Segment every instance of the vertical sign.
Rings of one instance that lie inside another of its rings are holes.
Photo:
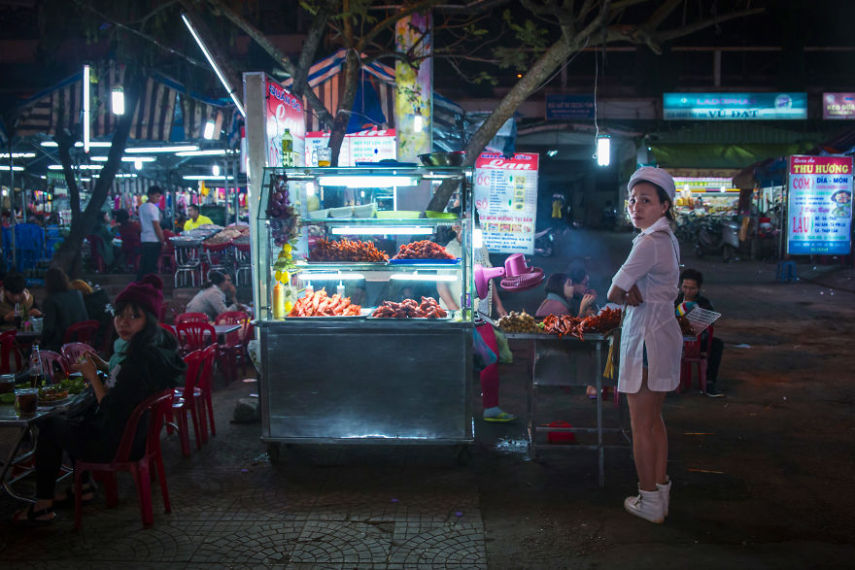
[[[396,47],[400,53],[410,53],[418,59],[418,69],[399,59],[396,63],[395,115],[397,135],[397,156],[400,161],[417,162],[419,154],[432,152],[432,60],[432,19],[429,11],[410,15],[397,21],[395,31]]]
[[[293,138],[293,149],[295,154],[294,167],[304,164],[305,132],[305,118],[301,99],[292,94],[274,80],[267,78],[266,83],[265,125],[266,129],[267,159],[267,166],[282,166],[281,144],[282,136],[287,127]]]
[[[533,254],[537,203],[538,153],[518,153],[508,159],[497,153],[483,153],[476,159],[475,168],[474,197],[480,220],[484,244],[491,253],[516,253]]]
[[[853,157],[835,156],[790,156],[789,165],[787,215],[787,253],[796,255],[810,254],[847,255],[851,249],[850,234],[852,215],[853,171]]]

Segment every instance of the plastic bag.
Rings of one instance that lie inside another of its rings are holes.
[[[473,331],[473,360],[476,370],[482,370],[497,361],[497,354],[490,348],[476,328]]]
[[[499,362],[503,364],[509,364],[513,362],[513,355],[508,342],[507,338],[501,329],[494,327],[494,333],[497,343],[499,351]]]

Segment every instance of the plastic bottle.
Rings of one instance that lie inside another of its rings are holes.
[[[286,128],[283,133],[281,141],[282,159],[282,166],[288,167],[289,166],[294,166],[293,161],[293,137],[290,132],[290,129]]]
[[[21,329],[23,314],[21,303],[16,303],[14,307],[14,320],[15,328],[19,330]]]
[[[285,291],[284,287],[280,282],[276,282],[273,289],[273,316],[275,320],[284,320],[286,314]]]
[[[38,343],[34,343],[30,357],[29,373],[30,372],[31,387],[36,388],[43,386],[45,383],[45,374],[41,357]]]

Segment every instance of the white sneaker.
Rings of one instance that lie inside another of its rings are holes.
[[[659,491],[648,491],[640,490],[639,495],[625,498],[624,505],[626,511],[634,515],[654,523],[660,524],[664,522],[664,507],[661,496]]]
[[[671,485],[671,481],[669,477],[667,484],[661,484],[657,483],[657,490],[659,491],[663,504],[663,509],[664,515],[666,518],[669,514],[670,495]]]

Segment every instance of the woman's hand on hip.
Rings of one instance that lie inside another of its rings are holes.
[[[637,285],[633,285],[626,295],[625,304],[632,306],[638,306],[643,302],[643,298]]]

